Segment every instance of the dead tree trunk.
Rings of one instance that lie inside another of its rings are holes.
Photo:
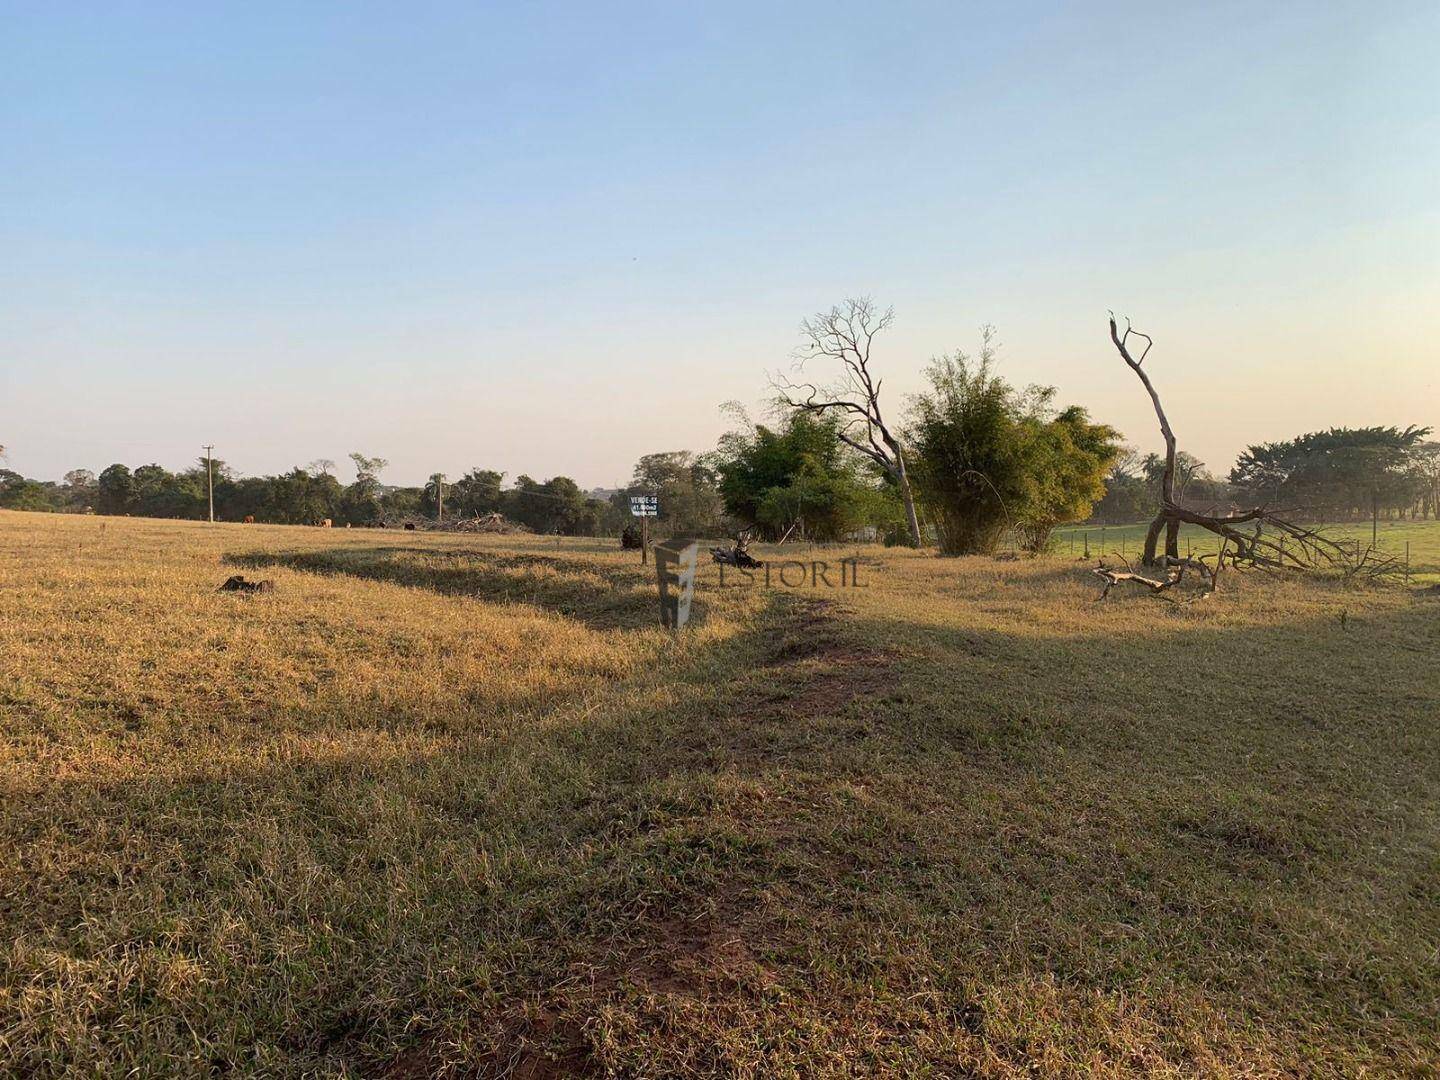
[[[882,468],[895,482],[904,507],[911,545],[920,548],[923,540],[901,439],[883,419],[880,398],[881,379],[872,374],[870,363],[873,339],[893,322],[893,310],[877,311],[869,298],[853,298],[802,323],[803,344],[795,353],[797,368],[817,357],[838,362],[842,375],[840,382],[825,388],[779,376],[771,382],[789,408],[823,415],[834,414],[842,419],[837,431],[838,439]]]
[[[1161,510],[1147,531],[1142,559],[1144,565],[1156,565],[1158,543],[1162,528],[1166,535],[1166,557],[1178,557],[1179,521],[1169,512],[1175,503],[1174,495],[1177,449],[1177,442],[1157,392],[1141,366],[1153,342],[1148,336],[1132,331],[1128,325],[1123,337],[1119,332],[1113,316],[1110,321],[1111,338],[1121,356],[1139,378],[1150,398],[1157,417],[1166,449],[1165,465],[1162,476],[1161,499]],[[1127,348],[1127,339],[1132,333],[1147,343],[1138,361],[1133,358]]]
[[[1109,320],[1110,339],[1127,365],[1135,372],[1151,400],[1166,448],[1166,461],[1162,479],[1160,512],[1147,530],[1143,558],[1144,565],[1174,566],[1179,559],[1178,540],[1182,522],[1209,530],[1235,549],[1228,557],[1232,564],[1281,569],[1313,569],[1325,567],[1353,573],[1366,569],[1364,561],[1342,545],[1261,507],[1223,516],[1200,513],[1180,505],[1175,496],[1177,441],[1157,392],[1142,366],[1154,342],[1149,336],[1128,327],[1121,333],[1113,316]],[[1134,357],[1127,346],[1132,335],[1146,344],[1138,359]],[[1165,554],[1160,556],[1158,549],[1162,530],[1165,536]]]
[[[911,540],[911,546],[918,547],[922,545],[923,539],[916,509],[913,493],[910,482],[903,448],[898,441],[894,441],[892,448],[896,468],[895,477],[905,511],[907,527]]]

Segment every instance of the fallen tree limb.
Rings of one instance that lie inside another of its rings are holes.
[[[1104,581],[1105,585],[1097,601],[1105,599],[1116,584],[1133,583],[1147,589],[1153,594],[1166,593],[1182,583],[1187,569],[1198,570],[1204,582],[1202,591],[1185,602],[1207,598],[1218,588],[1218,577],[1227,557],[1228,540],[1223,542],[1219,553],[1214,556],[1186,557],[1165,557],[1156,563],[1169,571],[1163,578],[1148,577],[1135,571],[1133,565],[1123,555],[1115,554],[1125,565],[1124,571],[1105,566],[1103,561],[1091,571]],[[1213,567],[1206,561],[1210,557],[1216,559]]]
[[[1145,587],[1155,593],[1160,593],[1174,586],[1179,580],[1179,576],[1168,576],[1163,579],[1152,579],[1131,571],[1122,572],[1102,566],[1091,571],[1105,581],[1104,589],[1097,600],[1105,599],[1113,587],[1124,582],[1132,582]]]

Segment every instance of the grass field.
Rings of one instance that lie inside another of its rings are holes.
[[[1103,603],[1085,565],[1067,557],[1007,562],[863,549],[858,588],[720,586],[713,566],[702,570],[693,629],[674,642],[657,629],[652,571],[605,543],[0,514],[0,918],[0,1074],[20,1076],[686,1076],[797,1077],[1435,1075],[1440,1042],[1440,598],[1426,591],[1228,575],[1218,596],[1187,606],[1118,591]],[[231,572],[275,579],[274,593],[246,596],[214,591]]]

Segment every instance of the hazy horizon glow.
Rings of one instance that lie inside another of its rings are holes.
[[[624,481],[641,453],[714,446],[723,401],[764,402],[767,372],[787,365],[800,319],[849,295],[869,294],[898,313],[879,360],[896,415],[932,355],[976,347],[980,323],[998,326],[1007,379],[1050,384],[1146,450],[1159,442],[1147,399],[1109,347],[1104,320],[1111,307],[1157,339],[1148,364],[1183,446],[1223,474],[1244,445],[1335,425],[1440,424],[1440,9],[1432,4],[1212,5],[1162,13],[1153,5],[745,4],[710,10],[674,5],[280,5],[0,5],[0,438],[16,472],[53,480],[72,467],[192,463],[204,442],[242,474],[278,472],[357,451],[389,459],[389,484],[481,467],[607,486]]]

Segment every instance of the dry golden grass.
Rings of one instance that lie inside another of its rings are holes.
[[[948,560],[867,548],[857,590],[719,588],[714,567],[703,570],[695,629],[674,643],[654,627],[652,577],[609,544],[0,514],[0,914],[0,1073],[19,1075],[507,1076],[1432,1075],[1440,1051],[1440,600],[1426,594],[1230,576],[1221,595],[1187,607],[1122,594],[1096,605],[1097,583],[1073,561]],[[230,572],[276,579],[275,593],[247,597],[213,591]]]

